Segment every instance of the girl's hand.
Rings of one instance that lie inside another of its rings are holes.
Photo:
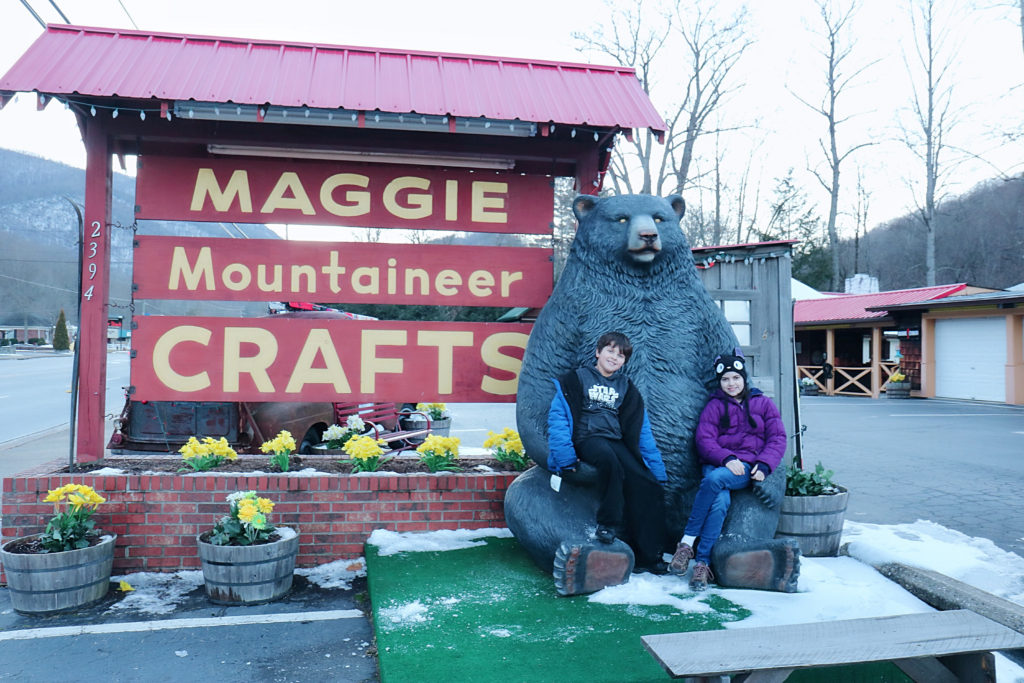
[[[743,463],[739,459],[735,459],[727,462],[725,466],[731,473],[737,476],[741,476],[745,473],[745,469]]]
[[[753,481],[758,482],[763,482],[766,478],[766,474],[760,469],[759,465],[755,464],[752,469],[751,473],[751,477]]]

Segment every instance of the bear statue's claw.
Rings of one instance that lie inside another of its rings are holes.
[[[567,596],[591,593],[606,587],[624,583],[628,581],[634,565],[634,556],[630,547],[619,539],[610,544],[600,544],[588,541],[578,542],[562,542],[555,554],[553,569],[555,588],[559,595]]]

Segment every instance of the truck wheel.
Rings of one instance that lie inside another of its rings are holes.
[[[299,445],[298,454],[303,455],[308,455],[314,452],[313,447],[322,442],[322,434],[320,430],[314,427],[307,431]]]

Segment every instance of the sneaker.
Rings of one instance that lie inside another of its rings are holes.
[[[603,525],[598,525],[597,529],[595,533],[595,538],[602,543],[609,544],[615,540],[615,533],[613,528]]]
[[[648,573],[656,575],[664,575],[669,573],[669,565],[663,561],[658,560],[649,565],[635,566],[632,573]]]
[[[703,591],[708,588],[708,583],[714,580],[713,574],[707,564],[698,561],[694,566],[689,585],[690,590],[697,592]]]
[[[677,547],[669,566],[670,573],[677,575],[682,575],[686,573],[690,561],[695,556],[692,547],[688,544],[680,542]]]

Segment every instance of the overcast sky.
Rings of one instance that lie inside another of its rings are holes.
[[[226,0],[55,0],[71,22],[78,25],[133,28],[124,6],[140,29],[240,37],[457,52],[567,61],[609,63],[607,56],[577,52],[571,32],[591,30],[607,20],[608,9],[590,0],[520,0],[513,2],[450,0],[441,4],[407,0],[371,3],[330,0],[292,0],[288,3]],[[823,64],[812,48],[817,18],[811,0],[777,0],[751,3],[750,31],[756,42],[734,71],[737,85],[743,85],[723,110],[723,124],[744,127],[725,140],[727,172],[737,177],[749,162],[760,184],[761,200],[766,201],[777,178],[793,167],[799,182],[827,215],[827,197],[806,168],[820,162],[817,139],[825,124],[793,96],[814,100],[820,96]],[[864,0],[856,21],[852,65],[876,62],[849,92],[844,111],[854,118],[840,129],[841,147],[875,141],[845,166],[845,205],[852,203],[856,165],[862,165],[872,194],[869,221],[872,225],[905,213],[915,201],[905,179],[919,173],[909,152],[898,142],[900,117],[908,115],[908,77],[902,54],[911,47],[907,9],[899,0]],[[1012,3],[1002,0],[953,0],[961,14],[956,23],[955,102],[960,121],[948,141],[982,158],[958,166],[947,189],[957,194],[998,173],[1021,173],[1024,148],[1001,137],[1003,131],[1021,128],[1021,83],[1024,73],[1020,31]],[[83,167],[85,154],[72,116],[57,104],[37,113],[34,96],[23,96],[0,112],[0,147],[24,151]],[[19,0],[0,2],[0,72],[6,72],[43,30]],[[654,104],[663,110],[669,106],[674,71],[663,70]],[[29,0],[46,21],[62,22],[49,0]]]

